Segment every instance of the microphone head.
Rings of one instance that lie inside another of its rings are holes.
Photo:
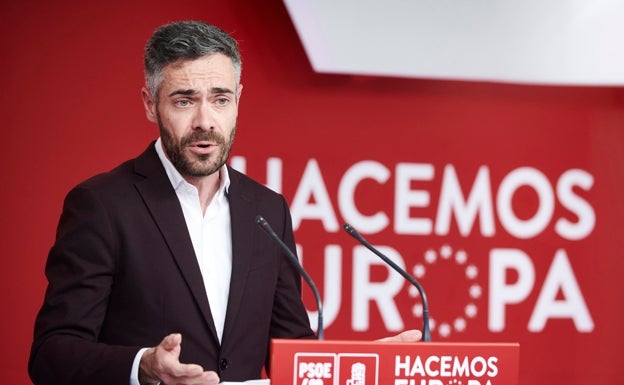
[[[262,216],[261,215],[257,215],[255,220],[257,224],[262,226],[266,223],[267,223],[266,219]]]
[[[343,226],[344,230],[351,236],[359,241],[359,242],[363,243],[367,242],[365,240],[360,234],[354,227],[347,223],[346,222]]]

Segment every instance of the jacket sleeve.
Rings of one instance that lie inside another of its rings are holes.
[[[72,190],[66,198],[57,231],[56,241],[49,253],[45,271],[48,283],[43,305],[36,319],[34,336],[29,362],[29,374],[35,385],[72,384],[128,384],[132,363],[139,348],[108,345],[98,342],[98,337],[105,319],[109,297],[114,280],[116,264],[114,236],[107,213],[98,197],[83,185]]]

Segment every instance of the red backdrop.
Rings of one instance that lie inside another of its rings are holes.
[[[392,276],[338,227],[348,221],[422,279],[428,293],[434,326],[433,338],[438,341],[518,341],[521,345],[521,384],[560,384],[617,383],[623,319],[618,284],[622,275],[624,158],[624,88],[554,87],[314,74],[281,1],[189,1],[181,3],[159,1],[90,3],[77,1],[23,1],[0,5],[0,30],[5,41],[1,64],[3,133],[7,139],[2,152],[4,276],[0,283],[4,348],[0,354],[7,384],[28,384],[26,366],[34,319],[45,290],[44,265],[65,193],[76,183],[138,154],[158,132],[144,117],[139,92],[142,82],[142,47],[156,26],[178,19],[203,19],[223,27],[239,40],[244,59],[243,92],[235,157],[249,175],[282,191],[293,206],[297,239],[305,266],[323,294],[326,306],[327,339],[371,339],[395,333],[396,328],[420,327],[417,296],[403,282],[394,287]],[[303,288],[307,308],[315,310],[309,291]],[[381,222],[370,221],[376,213]]]

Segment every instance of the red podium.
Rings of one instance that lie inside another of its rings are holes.
[[[271,385],[517,385],[519,372],[519,343],[435,343],[429,342],[409,343],[315,340],[302,340],[274,339],[271,346]]]

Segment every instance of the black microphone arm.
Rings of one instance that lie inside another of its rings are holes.
[[[378,256],[400,274],[409,282],[416,287],[421,297],[423,309],[423,321],[422,340],[427,342],[431,341],[429,322],[429,311],[427,298],[423,288],[418,281],[395,263],[393,261],[371,245],[358,231],[349,224],[345,223],[343,227],[346,232],[371,251]]]
[[[321,298],[314,282],[303,268],[294,252],[278,237],[265,218],[260,215],[256,216],[256,222],[264,232],[272,238],[275,242],[279,244],[282,249],[289,257],[312,290],[316,303],[318,311],[317,326],[317,340],[324,340],[323,323],[323,315]]]

